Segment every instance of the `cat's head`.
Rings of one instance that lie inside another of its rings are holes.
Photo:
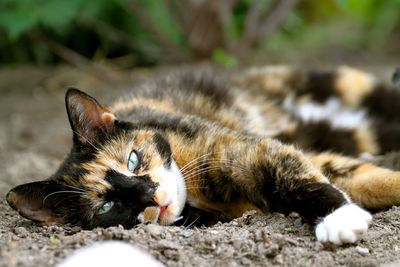
[[[183,178],[173,158],[170,145],[164,133],[154,128],[136,126],[130,122],[118,120],[110,110],[100,105],[95,99],[76,89],[69,89],[66,94],[66,105],[68,116],[73,134],[73,147],[68,155],[54,175],[46,180],[19,185],[11,190],[7,195],[7,202],[24,217],[43,224],[64,223],[69,223],[87,228],[99,226],[103,227],[120,224],[126,227],[131,227],[141,221],[157,221],[162,224],[167,225],[172,223],[179,217],[186,200],[186,193]]]

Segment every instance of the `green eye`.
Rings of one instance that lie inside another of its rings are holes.
[[[129,156],[128,163],[128,169],[132,172],[134,172],[137,168],[139,163],[139,159],[137,153],[134,151],[132,151]]]
[[[110,211],[113,206],[114,206],[114,202],[112,201],[108,201],[110,202],[107,202],[98,210],[96,214],[99,215],[104,214]]]

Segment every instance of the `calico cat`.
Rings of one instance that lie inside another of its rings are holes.
[[[252,209],[262,212],[278,211],[283,213],[296,212],[315,227],[317,241],[339,244],[356,242],[366,231],[373,217],[364,209],[383,209],[400,204],[400,172],[380,167],[365,160],[365,156],[400,150],[400,124],[397,117],[400,112],[400,93],[377,81],[373,76],[355,69],[343,67],[331,72],[300,71],[284,67],[265,67],[221,77],[196,72],[173,75],[138,86],[108,108],[101,105],[92,97],[76,89],[69,89],[66,94],[66,108],[73,135],[72,149],[57,171],[49,179],[16,186],[7,195],[7,202],[24,217],[42,224],[75,224],[85,228],[106,227],[119,224],[129,228],[141,222],[157,222],[163,225],[179,224],[184,208],[192,207],[203,213],[203,217],[230,220]]]

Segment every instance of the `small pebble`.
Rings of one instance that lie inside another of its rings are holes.
[[[30,249],[35,251],[39,250],[39,249],[38,245],[34,243],[35,244],[33,244],[29,247]]]
[[[77,226],[75,226],[71,228],[71,232],[76,233],[80,232],[82,230],[81,227]]]
[[[286,245],[286,239],[284,235],[280,234],[273,234],[271,237],[271,238],[274,244],[275,243],[279,245],[279,247],[282,247]]]
[[[252,263],[253,262],[249,259],[245,257],[242,257],[244,258],[240,258],[242,259],[240,260],[242,265],[247,266],[251,265]]]
[[[232,243],[235,250],[239,251],[241,249],[242,245],[242,241],[240,240],[233,240]]]
[[[274,259],[274,260],[277,264],[281,264],[282,266],[283,262],[283,256],[281,254],[277,255]]]
[[[106,240],[112,240],[113,238],[113,234],[111,232],[104,230],[102,231],[102,235],[105,241]]]
[[[355,248],[357,252],[363,255],[366,255],[370,253],[368,248],[358,246]]]
[[[319,251],[323,250],[324,248],[323,244],[320,242],[315,242],[313,248],[314,250]]]
[[[164,230],[165,229],[161,226],[156,224],[148,224],[147,226],[146,224],[145,231],[148,233],[154,238],[158,240],[160,239],[162,234],[163,234]]]
[[[303,224],[302,218],[300,217],[298,218],[294,221],[294,226],[297,227],[301,227]]]
[[[179,250],[181,247],[179,245],[172,241],[166,240],[161,240],[156,244],[155,248],[158,249],[172,249]]]
[[[18,227],[14,229],[15,234],[19,236],[20,237],[25,237],[29,235],[29,232],[24,228],[26,227]]]
[[[177,261],[180,259],[180,255],[178,251],[173,249],[167,249],[163,251],[164,256],[172,260]]]
[[[183,231],[182,231],[181,235],[186,238],[190,237],[193,233],[191,231],[185,230]]]
[[[292,212],[289,214],[289,217],[294,218],[299,218],[300,216],[298,213]]]
[[[279,246],[277,244],[274,244],[270,245],[265,251],[265,255],[268,257],[272,257],[270,258],[277,256],[279,253]]]

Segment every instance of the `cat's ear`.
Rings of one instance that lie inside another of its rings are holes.
[[[66,93],[65,101],[66,103],[66,107],[70,124],[74,134],[74,140],[84,143],[91,142],[95,137],[99,130],[105,132],[109,131],[114,125],[116,118],[114,114],[108,109],[99,104],[95,99],[83,92],[74,88],[70,88]]]
[[[59,197],[55,198],[50,196],[56,192],[62,191],[64,187],[55,183],[48,181],[42,181],[38,182],[34,182],[20,185],[9,191],[6,197],[8,204],[22,216],[36,222],[44,224],[61,224],[65,222],[62,215],[56,213],[55,208],[57,205],[56,201],[60,201]]]

